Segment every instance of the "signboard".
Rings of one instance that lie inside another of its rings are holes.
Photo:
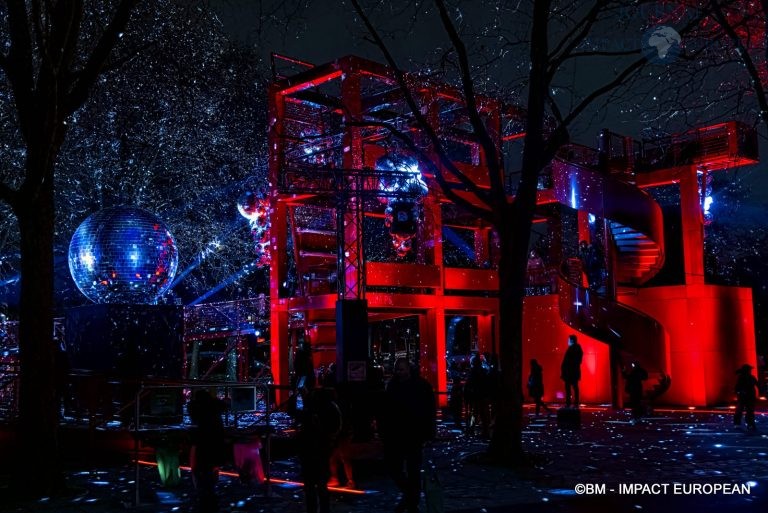
[[[367,375],[367,361],[347,361],[347,379],[350,381],[366,381]]]

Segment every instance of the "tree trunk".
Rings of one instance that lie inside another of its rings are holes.
[[[494,209],[499,215],[495,226],[500,238],[499,287],[500,338],[499,358],[501,381],[501,388],[497,406],[495,427],[489,449],[492,456],[507,464],[518,464],[523,453],[522,439],[524,394],[522,381],[523,335],[523,310],[528,248],[533,217],[536,208],[538,176],[542,168],[548,161],[544,136],[545,105],[548,82],[546,70],[548,61],[547,30],[550,2],[546,0],[539,0],[535,3],[532,29],[531,62],[526,117],[526,130],[522,160],[522,172],[514,202]]]
[[[18,432],[19,438],[18,472],[16,476],[27,492],[41,491],[51,494],[61,483],[58,447],[58,430],[59,410],[56,406],[56,351],[53,338],[53,230],[54,225],[52,180],[46,180],[39,194],[21,207],[17,213],[20,228],[21,244],[21,286],[19,336],[20,359],[22,363],[20,377],[20,395]]]
[[[122,0],[114,9],[114,16],[101,36],[92,41],[80,40],[83,2],[54,2],[41,13],[41,9],[28,9],[26,2],[6,2],[10,44],[2,66],[12,89],[20,128],[27,150],[23,185],[17,191],[5,184],[3,197],[12,207],[19,223],[21,254],[21,281],[19,330],[20,396],[14,475],[18,484],[14,491],[36,495],[49,494],[56,491],[62,483],[58,438],[59,407],[57,353],[53,335],[53,308],[54,286],[53,250],[55,215],[54,184],[54,166],[67,130],[65,120],[83,104],[126,26],[136,0]],[[90,54],[76,55],[90,47]]]
[[[33,145],[27,158],[26,170],[28,179],[20,194],[20,201],[15,210],[20,228],[21,263],[20,316],[19,328],[20,396],[17,436],[18,440],[15,477],[18,482],[17,490],[22,494],[39,496],[56,492],[63,485],[58,440],[59,409],[58,405],[56,348],[53,335],[53,308],[54,276],[53,255],[54,223],[53,159],[63,138],[63,126],[54,122],[50,129],[41,128],[40,132],[53,134],[49,137],[40,136],[47,144]],[[53,149],[48,141],[54,141]]]
[[[518,230],[508,224],[499,228],[500,250],[499,275],[499,317],[500,321],[499,366],[500,388],[496,403],[495,421],[493,433],[489,448],[489,454],[501,464],[518,464],[523,453],[522,440],[523,416],[522,367],[522,334],[524,274],[516,263],[517,245],[527,242],[527,236],[523,239],[515,239],[513,234]],[[518,219],[509,219],[512,225],[516,224]]]

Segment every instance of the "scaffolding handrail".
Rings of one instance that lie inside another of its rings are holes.
[[[281,61],[309,69],[314,68],[315,64],[292,57],[274,52],[270,52],[270,66],[274,80],[285,78],[287,77],[277,73],[276,61]]]
[[[292,194],[335,195],[340,192],[349,190],[364,197],[407,199],[419,196],[410,186],[415,177],[414,173],[406,171],[366,169],[351,169],[320,166],[292,166],[284,169],[279,178],[279,186],[281,193]],[[361,189],[351,187],[358,184],[362,185]]]
[[[214,386],[225,389],[225,399],[230,397],[230,390],[236,388],[240,389],[247,388],[252,388],[255,394],[257,390],[266,391],[265,412],[265,417],[267,421],[267,428],[271,427],[270,418],[271,411],[270,409],[269,392],[270,385],[255,383],[232,383],[210,382],[186,382],[175,384],[147,384],[140,382],[135,398],[134,421],[133,432],[134,438],[135,488],[134,507],[139,507],[141,503],[140,496],[141,483],[140,476],[140,434],[150,431],[141,427],[141,399],[153,390],[194,389],[209,389]],[[271,495],[271,429],[266,429],[266,451],[265,482],[267,489],[267,496]]]

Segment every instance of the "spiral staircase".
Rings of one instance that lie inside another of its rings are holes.
[[[573,159],[574,147],[569,147],[552,164],[552,192],[555,200],[572,208],[588,212],[607,222],[609,260],[616,287],[615,298],[584,286],[581,279],[581,261],[573,258],[566,261],[560,273],[559,302],[561,319],[573,328],[612,347],[620,365],[636,361],[648,371],[649,377],[646,385],[648,398],[654,398],[664,393],[671,384],[666,365],[666,333],[663,326],[653,318],[621,302],[622,296],[629,294],[649,280],[661,270],[664,260],[664,241],[662,209],[650,195],[618,176],[603,172],[583,158]],[[581,148],[578,154],[584,155],[585,149]]]
[[[610,284],[606,289],[608,293],[590,290],[582,284],[580,262],[577,258],[565,263],[560,274],[560,316],[568,325],[610,345],[621,364],[636,360],[648,370],[651,377],[646,385],[650,396],[663,394],[669,387],[667,352],[669,336],[658,321],[622,302],[661,270],[665,257],[663,220],[660,207],[643,189],[698,181],[700,189],[710,173],[755,164],[759,161],[757,134],[753,128],[733,120],[712,125],[692,128],[684,132],[640,141],[605,130],[600,135],[599,150],[576,145],[565,146],[551,166],[552,188],[541,192],[545,201],[555,201],[605,220],[605,228]],[[692,240],[683,240],[695,257],[704,242],[694,236]],[[697,201],[689,196],[685,201],[681,192],[681,214],[692,215],[692,210],[682,211],[684,202]],[[695,265],[691,270],[692,277],[696,271]]]

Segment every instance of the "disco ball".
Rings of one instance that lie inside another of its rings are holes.
[[[151,304],[170,287],[176,272],[178,263],[178,254],[174,239],[163,222],[154,214],[136,207],[121,206],[102,210],[91,215],[77,228],[70,243],[68,256],[70,272],[79,290],[94,303]]]
[[[257,194],[250,191],[246,191],[239,197],[237,206],[239,213],[248,220],[255,220],[259,215],[259,207],[260,199]]]

